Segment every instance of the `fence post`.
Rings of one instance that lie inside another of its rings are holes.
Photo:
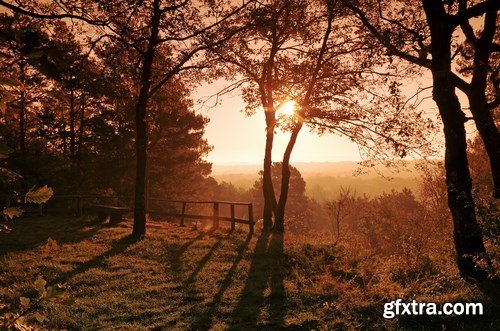
[[[230,205],[231,219],[231,232],[235,230],[235,205],[233,204]]]
[[[181,215],[180,226],[184,226],[184,220],[186,208],[186,203],[184,200],[182,203],[182,211]]]
[[[248,211],[249,223],[250,233],[253,234],[254,230],[254,223],[253,210],[253,206],[254,205],[250,204],[248,206]]]
[[[213,227],[214,229],[218,229],[219,225],[219,204],[218,202],[214,202],[213,209]]]

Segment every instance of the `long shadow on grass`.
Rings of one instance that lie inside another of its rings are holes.
[[[199,315],[198,319],[193,322],[192,329],[201,330],[210,328],[214,314],[217,312],[217,308],[220,303],[225,292],[229,287],[232,283],[235,271],[236,271],[237,267],[241,261],[248,246],[252,237],[252,234],[248,234],[245,241],[239,245],[236,249],[238,253],[234,261],[222,282],[219,291],[215,295],[212,301],[209,305],[207,309]]]
[[[172,289],[179,295],[179,301],[182,301],[183,306],[188,306],[201,299],[197,295],[197,291],[193,286],[196,277],[211,258],[215,252],[220,246],[224,237],[222,236],[218,237],[216,242],[212,245],[210,249],[198,263],[195,269],[191,272],[189,276],[184,277],[183,265],[183,261],[182,257],[189,247],[199,240],[212,233],[213,230],[201,233],[196,237],[186,242],[180,246],[174,245],[170,245],[166,247],[166,258],[169,266],[166,270],[167,274],[172,277],[174,282],[179,285]],[[166,321],[166,324],[152,329],[153,330],[164,330],[172,328],[176,325],[177,321],[176,320]]]
[[[269,299],[269,323],[266,327],[278,328],[283,325],[284,317],[284,310],[285,292],[284,288],[283,243],[283,235],[274,233],[268,245],[267,245],[269,234],[264,232],[259,239],[255,248],[252,262],[245,285],[236,308],[233,312],[231,329],[251,329],[258,328],[259,320],[259,314],[266,304],[264,293],[269,284],[271,292]]]
[[[271,265],[270,286],[271,290],[269,312],[269,320],[272,325],[278,326],[282,326],[284,322],[285,306],[284,307],[285,299],[284,276],[285,272],[284,267],[283,234],[274,234],[268,248],[268,255],[272,264]]]
[[[91,269],[102,265],[104,261],[108,258],[122,253],[131,245],[136,242],[140,240],[140,237],[128,235],[113,242],[112,247],[108,250],[101,254],[94,257],[90,260],[80,263],[71,270],[67,272],[60,275],[51,281],[52,284],[64,283],[73,277],[77,275],[85,272]]]
[[[195,268],[189,275],[187,278],[182,278],[182,273],[180,269],[176,270],[177,272],[176,277],[180,284],[178,288],[181,294],[183,303],[187,305],[193,303],[199,302],[203,299],[199,296],[200,292],[195,285],[196,276],[202,271],[204,267],[209,261],[213,255],[220,246],[224,237],[219,236],[216,241],[210,248],[208,252],[199,260]]]
[[[187,251],[187,249],[197,241],[203,238],[206,234],[207,233],[200,233],[199,235],[192,239],[187,241],[178,248],[172,250],[170,246],[167,249],[167,258],[170,264],[173,274],[176,275],[180,273],[181,266],[182,264],[181,260],[181,256]]]
[[[259,321],[259,315],[265,304],[264,293],[270,283],[271,289],[271,293],[269,305],[269,321],[273,326],[278,327],[282,325],[283,321],[284,294],[283,277],[283,236],[274,234],[271,241],[267,247],[269,237],[269,233],[262,233],[257,242],[254,252],[253,258],[245,285],[236,308],[233,312],[231,329],[252,328],[256,328]]]
[[[43,244],[50,238],[56,240],[58,244],[64,244],[80,242],[92,237],[101,229],[101,224],[96,222],[90,222],[81,218],[54,216],[45,216],[43,217],[37,217],[20,219],[12,222],[12,231],[7,234],[0,233],[0,256],[4,255],[10,252],[22,251],[35,248]]]
[[[224,237],[219,237],[216,242],[215,242],[207,253],[198,263],[196,267],[189,276],[186,281],[184,285],[187,287],[191,285],[194,281],[196,277],[207,263],[213,255],[215,252],[221,245],[223,238]]]

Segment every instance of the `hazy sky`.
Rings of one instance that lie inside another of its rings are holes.
[[[262,111],[250,117],[246,117],[242,111],[246,106],[237,92],[230,96],[224,96],[222,104],[212,109],[202,108],[198,111],[212,119],[207,127],[205,136],[214,148],[207,158],[210,162],[219,163],[261,163],[264,157],[265,135],[265,126],[264,115]],[[346,138],[334,135],[328,134],[319,137],[304,128],[301,132],[291,156],[291,162],[326,162],[349,161],[360,161],[361,159],[357,145],[351,142]],[[409,96],[413,95],[419,87],[427,87],[433,85],[429,70],[423,69],[424,75],[419,79],[413,79],[403,84],[402,91]],[[278,131],[275,140],[273,152],[273,161],[281,160],[288,140],[289,134]],[[225,86],[225,81],[220,81],[213,84],[200,87],[192,96],[195,101],[207,96],[214,94]],[[438,116],[438,111],[435,103],[431,98],[431,89],[422,92],[421,97],[428,97],[421,103],[420,107],[433,116]],[[464,112],[468,112],[468,102],[464,94],[456,89]],[[476,132],[473,122],[468,122],[466,126],[469,139],[473,138]],[[479,18],[471,21],[472,27],[482,29],[482,19]],[[434,140],[442,144],[443,135],[439,130]],[[458,38],[463,38],[461,32],[457,30]],[[438,157],[444,157],[444,153]]]
[[[207,159],[215,163],[261,163],[264,156],[265,134],[265,122],[263,112],[258,112],[252,116],[248,117],[241,111],[246,106],[238,95],[224,96],[222,104],[212,109],[201,109],[200,112],[210,118],[210,122],[207,127],[205,136],[214,148]],[[300,134],[292,156],[292,161],[299,162],[338,161],[346,160],[359,161],[360,159],[357,146],[344,138],[331,135],[318,136],[304,129]],[[275,140],[273,155],[275,161],[281,159],[288,140],[289,134],[278,131]],[[202,96],[211,95],[221,84],[215,86],[205,87],[199,89],[195,96]]]
[[[262,111],[250,117],[246,116],[242,111],[246,105],[237,92],[224,96],[221,104],[214,108],[200,107],[198,111],[210,118],[210,122],[207,126],[205,136],[214,148],[207,158],[210,162],[219,163],[261,163],[264,157],[265,135],[265,124],[264,115]],[[319,136],[304,128],[300,134],[291,158],[291,162],[326,162],[349,161],[360,161],[361,159],[357,145],[346,138],[330,134]],[[273,161],[281,160],[290,134],[277,131],[273,152]],[[200,87],[193,95],[195,101],[214,94],[225,86],[225,81],[220,81],[213,84]],[[421,82],[414,82],[407,86],[408,93],[413,94],[419,85],[424,86],[430,85],[429,77],[424,77]],[[430,112],[436,112],[433,100],[429,100],[422,105],[428,108]]]

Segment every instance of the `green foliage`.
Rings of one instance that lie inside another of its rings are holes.
[[[0,27],[7,32],[0,37],[0,49],[12,58],[13,65],[0,67],[0,77],[4,73],[23,83],[24,89],[22,94],[17,86],[5,86],[14,98],[5,104],[8,112],[0,123],[0,138],[16,150],[9,160],[9,168],[23,173],[23,187],[40,187],[47,185],[60,194],[106,194],[129,195],[133,186],[135,166],[131,159],[135,157],[135,127],[133,113],[137,95],[137,86],[140,82],[137,67],[128,65],[138,56],[134,48],[124,50],[122,42],[110,40],[95,45],[93,56],[89,57],[69,23],[62,21],[46,21],[46,25],[25,17],[7,17],[0,21]],[[150,99],[147,118],[149,136],[149,164],[150,194],[164,196],[184,196],[207,192],[206,178],[210,172],[211,164],[203,160],[211,148],[203,136],[207,118],[194,112],[193,102],[189,97],[191,85],[195,80],[174,77]],[[156,51],[157,68],[166,68],[172,50],[160,48]],[[29,192],[26,201],[30,201],[33,196],[37,203],[45,200],[49,192],[45,192],[45,197],[40,196],[41,191]],[[14,173],[0,168],[0,177],[13,178]],[[0,158],[6,156],[1,145]],[[24,136],[25,145],[22,151],[21,141]]]

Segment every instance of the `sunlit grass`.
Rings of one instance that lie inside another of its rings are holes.
[[[426,325],[431,328],[445,326],[449,328],[483,325],[491,326],[493,315],[479,317],[424,319],[420,317],[388,321],[382,318],[383,303],[398,298],[409,298],[436,302],[457,301],[486,301],[475,288],[467,285],[455,275],[437,272],[425,273],[414,279],[401,278],[399,269],[403,270],[405,265],[397,265],[391,260],[359,255],[316,238],[286,236],[283,244],[282,237],[257,233],[251,239],[244,230],[229,234],[224,231],[203,233],[188,226],[184,227],[168,223],[154,224],[144,239],[137,241],[129,237],[131,223],[127,222],[113,228],[94,223],[90,220],[51,217],[19,220],[12,234],[2,234],[0,238],[0,297],[16,306],[19,294],[28,295],[31,282],[40,274],[50,283],[63,282],[70,286],[70,294],[78,300],[71,306],[53,304],[46,306],[46,315],[50,316],[49,329],[126,329],[130,330],[157,329],[275,329],[281,327],[296,329],[367,329],[419,327]],[[45,246],[48,236],[58,241],[57,249]],[[486,310],[490,315],[494,308],[485,302]]]

